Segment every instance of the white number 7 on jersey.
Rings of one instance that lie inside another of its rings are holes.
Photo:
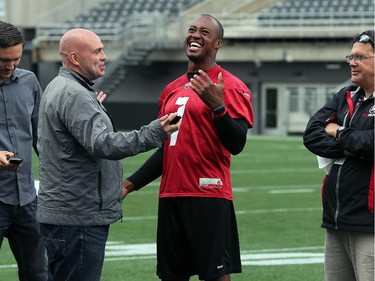
[[[185,111],[185,107],[189,98],[190,97],[179,97],[176,101],[176,105],[178,105],[180,106],[177,111],[177,115],[183,117],[184,111]],[[170,146],[175,146],[177,141],[178,133],[180,131],[177,131],[173,133],[172,132],[170,142]]]

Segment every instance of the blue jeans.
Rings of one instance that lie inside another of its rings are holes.
[[[62,280],[67,281],[99,281],[100,279],[104,260],[105,248],[109,230],[109,225],[101,226],[65,226],[45,224],[40,224],[40,230],[45,239],[44,243],[47,250],[48,260],[48,281],[58,281]]]
[[[36,209],[37,199],[27,205],[23,206],[5,204],[0,201],[0,247],[1,247],[4,237],[8,237],[8,241],[18,266],[18,270],[19,280],[24,281],[47,281],[47,257],[43,242],[43,239],[39,231],[39,225],[36,220]]]

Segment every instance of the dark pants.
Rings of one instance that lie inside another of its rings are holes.
[[[105,247],[108,235],[109,226],[65,226],[45,224],[40,224],[41,233],[44,237],[48,258],[48,281],[58,281],[62,280],[67,281],[99,281],[101,276],[105,252]]]
[[[4,238],[7,237],[10,247],[17,262],[19,278],[22,281],[47,281],[47,259],[42,237],[39,231],[39,226],[36,220],[36,207],[37,199],[27,205],[21,207],[17,205],[9,205],[0,202],[0,248]]]

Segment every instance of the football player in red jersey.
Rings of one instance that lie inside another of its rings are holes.
[[[159,98],[159,116],[176,111],[181,118],[180,130],[172,134],[162,147],[153,154],[136,172],[123,182],[123,196],[146,185],[162,175],[159,196],[158,224],[157,235],[157,274],[161,280],[185,281],[198,274],[200,280],[221,281],[230,280],[230,274],[241,272],[240,250],[236,219],[234,210],[230,172],[231,156],[239,153],[244,149],[248,129],[253,126],[252,94],[242,81],[216,63],[216,55],[223,43],[223,28],[220,22],[210,15],[202,14],[197,17],[188,29],[185,41],[185,49],[188,60],[188,71],[166,86]]]

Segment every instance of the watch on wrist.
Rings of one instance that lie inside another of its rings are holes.
[[[339,139],[340,135],[344,129],[347,129],[343,126],[341,126],[337,128],[336,133],[336,139]]]

